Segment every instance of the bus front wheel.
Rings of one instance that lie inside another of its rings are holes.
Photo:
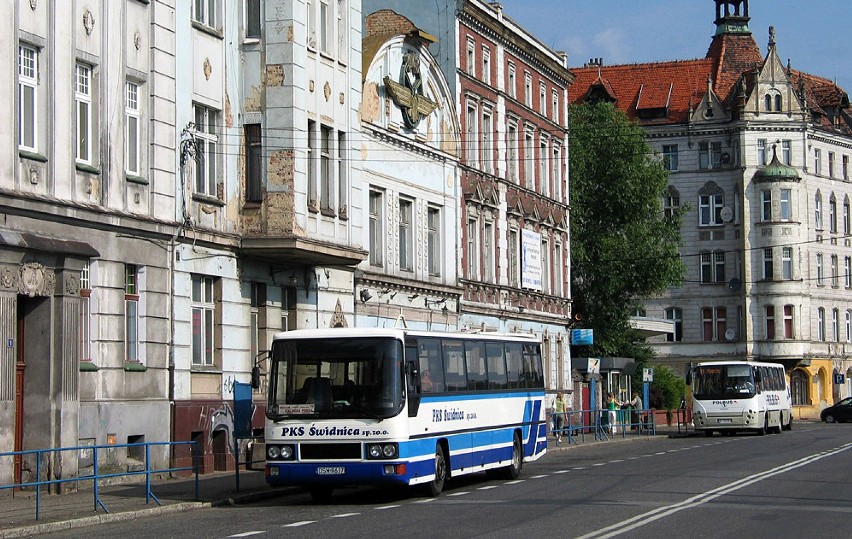
[[[518,478],[521,472],[523,464],[523,457],[521,441],[519,435],[515,433],[513,441],[511,464],[503,469],[503,477],[506,479],[513,480]]]
[[[447,462],[445,452],[443,447],[439,442],[436,446],[434,461],[434,469],[435,475],[434,479],[427,484],[427,494],[432,497],[437,497],[442,492],[447,475]]]

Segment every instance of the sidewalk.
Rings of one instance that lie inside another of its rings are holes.
[[[199,475],[199,500],[195,501],[195,478],[152,480],[151,491],[163,505],[158,505],[152,498],[147,506],[144,480],[140,483],[100,486],[99,497],[109,512],[100,507],[94,511],[94,498],[91,481],[84,481],[77,492],[59,495],[41,494],[39,521],[35,519],[36,501],[35,492],[16,492],[13,498],[8,491],[0,491],[0,539],[29,536],[56,531],[85,527],[101,523],[131,520],[141,517],[166,513],[187,511],[227,504],[249,503],[297,492],[296,488],[272,488],[265,483],[264,471],[244,471],[240,470],[240,491],[236,492],[235,475],[234,471]]]
[[[99,496],[109,513],[98,507],[96,512],[91,481],[81,481],[78,492],[59,495],[41,494],[39,521],[35,519],[36,501],[34,492],[18,492],[12,497],[8,491],[0,491],[0,539],[31,536],[61,530],[75,529],[107,522],[123,521],[166,513],[187,511],[229,504],[244,504],[300,492],[296,487],[272,488],[265,483],[264,471],[246,471],[240,470],[240,489],[237,493],[234,471],[199,475],[199,500],[195,501],[195,478],[152,480],[151,491],[163,505],[158,505],[153,499],[146,505],[145,482],[129,484],[100,485]],[[564,441],[557,445],[553,437],[548,435],[548,450],[565,450],[590,444],[694,435],[692,431],[678,433],[677,425],[657,427],[655,436],[628,430],[625,437],[620,433],[606,440],[596,440],[591,433],[586,434],[584,442],[577,444]]]

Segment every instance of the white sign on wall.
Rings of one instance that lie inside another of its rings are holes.
[[[542,291],[541,245],[541,235],[533,230],[522,229],[521,256],[521,267],[522,287]]]

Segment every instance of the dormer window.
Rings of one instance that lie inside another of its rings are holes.
[[[774,111],[777,112],[782,112],[782,97],[780,93],[776,91],[771,92],[766,94],[764,98],[765,111],[770,112]]]

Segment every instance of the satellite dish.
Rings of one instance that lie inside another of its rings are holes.
[[[730,207],[726,206],[721,209],[720,213],[721,219],[725,222],[729,222],[732,220],[733,216],[733,211]]]
[[[729,282],[729,288],[730,290],[735,292],[739,290],[741,286],[741,282],[740,279],[736,278],[732,278]]]
[[[733,341],[736,335],[735,330],[733,329],[727,329],[725,333],[725,339],[729,341]]]

